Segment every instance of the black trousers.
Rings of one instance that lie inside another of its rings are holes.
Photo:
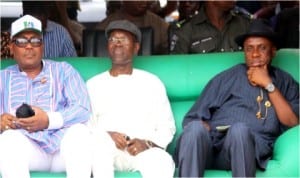
[[[176,152],[177,152],[175,160],[179,169],[179,177],[203,177],[205,169],[211,169],[232,170],[232,177],[255,177],[256,167],[254,138],[249,129],[244,123],[236,123],[233,125],[225,132],[220,132],[220,135],[213,137],[211,133],[202,125],[200,121],[193,121],[186,125],[177,143]]]

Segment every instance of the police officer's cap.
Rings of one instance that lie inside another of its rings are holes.
[[[131,22],[127,20],[118,20],[110,22],[105,31],[106,38],[109,38],[109,34],[113,31],[111,30],[122,30],[127,31],[131,33],[135,36],[139,43],[141,42],[141,32],[137,26]]]

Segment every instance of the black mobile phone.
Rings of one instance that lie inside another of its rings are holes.
[[[35,115],[35,113],[33,109],[32,110],[31,106],[25,103],[24,103],[19,107],[17,108],[16,113],[16,117],[19,118],[25,118],[30,117]]]
[[[130,137],[126,135],[127,136],[124,136],[127,142],[128,141],[130,140]]]

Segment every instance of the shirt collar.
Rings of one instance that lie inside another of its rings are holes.
[[[45,32],[49,32],[54,31],[55,28],[54,23],[53,21],[49,20],[47,20],[47,26],[45,30],[43,31]]]
[[[15,73],[19,73],[26,76],[26,73],[20,70],[19,66],[18,65],[17,63],[15,66],[14,64],[14,68],[13,66],[12,71],[17,72]],[[46,63],[45,60],[42,59],[41,63],[42,61],[42,69],[40,73],[38,75],[42,74],[46,72],[46,66],[45,68]]]

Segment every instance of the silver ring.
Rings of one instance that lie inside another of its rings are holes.
[[[137,148],[135,146],[134,149],[135,153],[137,150]]]
[[[6,130],[10,129],[10,128],[7,124],[5,127]]]
[[[16,128],[17,126],[17,124],[15,120],[11,122],[13,123]]]

